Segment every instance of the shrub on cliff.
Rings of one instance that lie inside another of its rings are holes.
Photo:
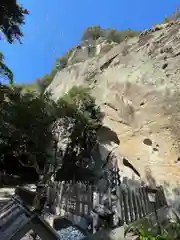
[[[180,18],[180,6],[179,6],[172,15],[165,17],[164,22],[167,23],[173,21],[179,20]]]
[[[140,34],[139,33],[139,32],[131,30],[132,29],[128,29],[123,31],[119,31],[115,29],[107,29],[106,32],[106,39],[108,39],[110,41],[117,42],[115,43],[120,43],[125,40],[125,39],[134,37]]]
[[[111,42],[121,43],[123,41],[127,38],[130,38],[138,35],[141,32],[130,30],[132,29],[123,30],[125,31],[120,31],[116,29],[109,28],[105,29],[103,29],[99,26],[95,26],[91,27],[88,27],[84,32],[82,37],[82,41],[87,41],[100,39],[98,38],[102,37],[110,41]]]
[[[57,59],[56,58],[56,63],[53,69],[57,71],[59,71],[66,67],[69,59],[75,49],[75,47],[72,48],[66,53],[62,56]]]
[[[41,78],[37,79],[36,82],[37,88],[39,93],[42,94],[44,93],[46,89],[51,83],[54,77],[54,74],[47,74]]]
[[[90,40],[96,40],[103,36],[104,34],[104,30],[99,26],[91,26],[93,27],[89,27],[86,29],[85,30],[83,33],[81,40],[83,41]]]
[[[51,74],[47,74],[41,78],[37,79],[36,82],[36,83],[38,90],[41,94],[45,92],[46,88],[50,85],[54,78],[57,72],[60,71],[67,66],[68,60],[72,53],[74,49],[74,47],[69,51],[65,54],[66,55],[60,57],[56,59],[56,62],[51,72],[49,73]]]

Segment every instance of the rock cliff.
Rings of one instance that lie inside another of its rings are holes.
[[[152,29],[143,31],[138,37],[127,39],[120,44],[110,44],[102,40],[98,42],[93,50],[96,54],[89,55],[88,46],[80,46],[77,52],[77,48],[69,60],[68,66],[56,74],[55,78],[48,88],[52,93],[53,98],[56,100],[66,92],[74,85],[83,85],[91,88],[92,92],[105,115],[104,124],[114,131],[118,136],[120,143],[116,149],[116,153],[119,157],[118,164],[123,174],[130,178],[134,178],[133,173],[122,165],[122,159],[125,158],[137,169],[141,176],[141,179],[151,185],[161,184],[172,193],[172,189],[178,194],[178,187],[180,180],[180,117],[179,115],[180,105],[180,22],[177,21],[166,24],[156,25]],[[111,149],[116,146],[114,142],[108,143],[108,136],[103,137],[104,144],[111,145]]]

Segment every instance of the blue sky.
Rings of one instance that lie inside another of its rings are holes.
[[[180,0],[153,0],[149,1],[139,0],[90,0],[90,1],[74,0],[18,0],[22,5],[30,11],[30,15],[26,19],[26,23],[23,28],[24,36],[23,43],[22,45],[17,43],[11,45],[4,41],[0,41],[0,50],[5,54],[5,62],[14,72],[16,83],[30,83],[46,74],[50,72],[55,62],[56,58],[63,55],[65,52],[78,43],[84,29],[89,26],[95,25],[99,25],[104,28],[108,27],[116,28],[120,30],[131,28],[136,30],[140,30],[151,27],[154,24],[161,22],[165,16],[170,15],[177,7],[180,3]]]

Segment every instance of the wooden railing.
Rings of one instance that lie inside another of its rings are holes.
[[[116,187],[116,194],[112,196],[110,188],[105,194],[93,186],[80,183],[73,184],[71,183],[58,183],[56,187],[56,193],[57,191],[56,200],[56,204],[61,211],[63,209],[64,214],[72,213],[78,215],[84,215],[90,214],[94,206],[98,204],[103,204],[105,198],[109,200],[109,205],[115,207],[117,217],[124,223],[128,224],[144,217],[150,213],[154,212],[154,206],[157,210],[167,205],[165,195],[162,187],[156,188],[155,199],[155,203],[150,202],[148,197],[148,193],[150,189],[146,187],[140,186],[132,187],[127,184],[122,184]]]
[[[167,205],[165,195],[162,187],[156,188],[155,192],[155,203],[150,202],[148,196],[149,190],[153,190],[146,187],[129,185],[128,183],[123,183],[119,186],[116,186],[116,192],[112,193],[111,189],[107,189],[108,191],[104,192],[100,191],[97,187],[86,184],[78,183],[74,184],[70,182],[66,183],[61,182],[55,184],[51,190],[51,194],[48,194],[47,198],[49,205],[55,206],[58,211],[58,215],[69,215],[69,213],[82,216],[85,215],[89,215],[90,216],[93,209],[97,204],[103,204],[108,202],[108,205],[115,210],[115,218],[123,224],[129,224],[148,215],[156,210],[157,210]],[[35,198],[36,193],[28,194],[26,189],[22,191],[22,188],[17,189],[16,194],[23,198],[29,205],[33,204],[34,196]]]
[[[116,196],[115,200],[110,200],[112,201],[109,205],[114,203],[116,207],[117,213],[118,216],[122,223],[130,224],[131,223],[146,216],[151,213],[155,211],[155,207],[157,210],[167,205],[166,200],[162,186],[156,189],[155,198],[155,203],[150,202],[148,197],[148,193],[150,189],[146,187],[141,187],[132,188],[127,185],[123,184],[117,187],[116,188]],[[99,198],[99,203],[103,203],[102,199],[103,197],[102,196],[99,192],[100,197]]]

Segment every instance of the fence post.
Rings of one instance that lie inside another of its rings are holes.
[[[162,197],[161,194],[160,188],[156,193],[156,207],[157,209],[161,208],[161,204],[162,206],[161,202],[162,202],[161,198]]]
[[[128,211],[129,213],[128,208],[128,199],[127,198],[128,196],[126,192],[123,192],[123,196],[124,210],[125,221],[128,225],[129,221],[129,218]]]
[[[124,215],[123,208],[122,199],[122,195],[121,186],[117,186],[116,188],[117,198],[117,208],[118,216],[120,221],[120,225],[123,225],[124,223]]]
[[[160,186],[160,194],[161,192],[163,202],[163,206],[166,205],[167,205],[167,201],[165,195],[164,190],[162,186]]]
[[[148,207],[148,198],[146,190],[143,186],[142,188],[143,198],[145,209],[145,214],[146,216],[149,212]]]
[[[133,211],[134,213],[133,204],[132,195],[132,191],[129,187],[127,190],[128,190],[128,200],[129,208],[130,218],[130,222],[133,222],[134,218],[134,216]]]
[[[99,189],[97,188],[96,187],[93,195],[93,208],[100,203],[100,198]],[[98,215],[97,214],[93,214],[93,233],[97,232],[96,231],[96,227],[98,223]]]
[[[139,219],[138,218],[138,212],[137,201],[135,192],[133,189],[132,194],[133,204],[134,208],[135,220]]]
[[[127,185],[124,184],[125,187],[124,188],[122,191],[122,196],[124,208],[124,213],[125,221],[128,225],[129,221],[129,216],[128,211],[129,213],[128,204],[128,196]]]
[[[140,199],[142,211],[142,215],[145,216],[146,215],[145,204],[144,199],[142,186],[141,188],[140,186],[139,191]]]
[[[112,206],[111,193],[111,189],[112,188],[108,187],[108,202],[111,209]]]
[[[93,209],[93,190],[92,185],[87,185],[88,187],[88,214],[90,214],[92,209]]]
[[[81,197],[80,196],[79,185],[77,181],[75,184],[75,197],[76,201],[75,212],[76,216],[77,214],[78,216],[81,211],[81,207],[80,205],[81,203]]]
[[[140,194],[137,195],[136,193],[136,196],[135,196],[137,200],[138,213],[140,218],[142,218],[143,214],[142,213],[142,209],[140,201]],[[139,193],[138,189],[136,189],[136,192]]]

